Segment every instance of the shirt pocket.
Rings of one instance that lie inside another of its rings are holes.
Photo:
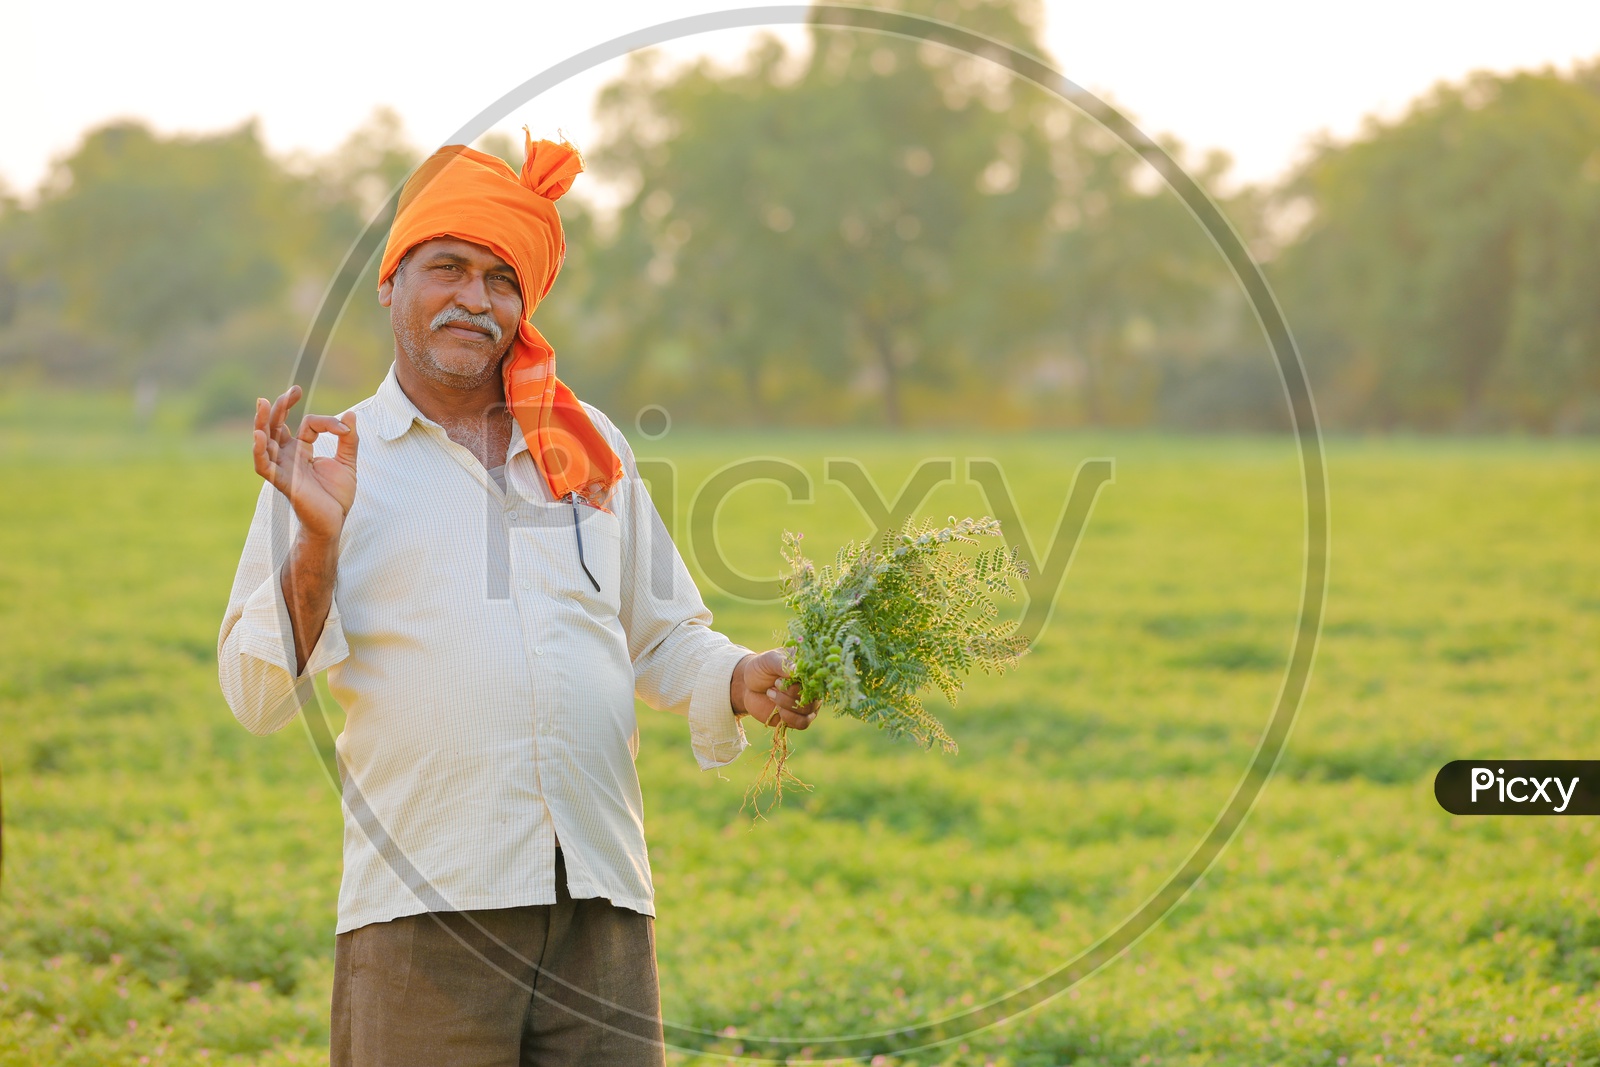
[[[621,530],[619,520],[611,513],[581,503],[576,508],[576,524],[571,503],[548,504],[536,531],[528,531],[536,536],[540,558],[538,562],[546,592],[552,598],[581,606],[587,613],[602,618],[615,618],[620,610],[621,560]]]

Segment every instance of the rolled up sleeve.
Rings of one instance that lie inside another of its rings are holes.
[[[730,698],[731,677],[736,664],[751,651],[730,642],[726,647],[709,655],[701,669],[691,697],[688,715],[692,748],[702,771],[728,764],[749,745],[740,720],[732,713]]]
[[[283,562],[297,533],[291,508],[276,490],[263,485],[218,638],[218,679],[225,698],[239,723],[253,734],[266,735],[283,728],[313,696],[312,682],[316,674],[344,660],[350,654],[340,619],[336,591],[326,622],[303,671],[296,675],[293,631],[281,584]]]

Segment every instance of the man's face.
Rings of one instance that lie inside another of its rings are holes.
[[[420,376],[444,388],[466,390],[479,388],[499,373],[501,361],[515,339],[523,306],[519,281],[513,268],[487,247],[445,235],[413,247],[396,274],[379,288],[379,303],[389,308],[398,352]]]

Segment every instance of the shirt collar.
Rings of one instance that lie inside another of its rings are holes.
[[[376,392],[373,413],[376,417],[376,432],[386,441],[393,441],[406,433],[415,421],[428,422],[399,386],[394,365],[392,363],[388,373]]]
[[[399,385],[394,365],[392,363],[388,373],[376,392],[373,413],[376,417],[376,431],[383,440],[391,442],[402,436],[417,422],[432,426],[437,425],[421,413]],[[529,451],[520,428],[514,426],[507,462],[520,452]]]

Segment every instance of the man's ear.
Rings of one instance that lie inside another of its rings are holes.
[[[380,285],[378,291],[378,298],[380,306],[387,308],[391,306],[394,288],[394,279],[392,274],[389,278],[384,280]]]

